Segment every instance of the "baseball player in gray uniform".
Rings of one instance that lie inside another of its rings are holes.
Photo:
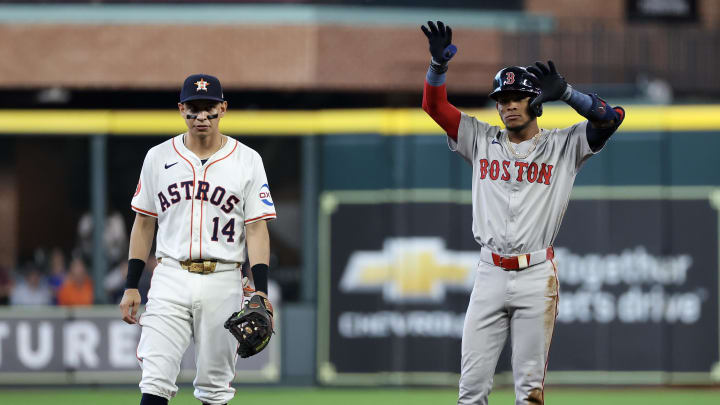
[[[516,66],[501,69],[495,77],[490,97],[494,100],[505,129],[482,122],[457,110],[447,99],[445,77],[449,61],[458,49],[452,43],[452,30],[439,21],[421,27],[428,39],[432,58],[424,86],[423,108],[447,133],[449,147],[472,165],[473,234],[481,248],[475,283],[467,309],[462,339],[461,374],[458,404],[487,404],[498,359],[509,333],[512,347],[512,364],[517,404],[544,404],[544,385],[549,349],[557,313],[558,293],[557,267],[552,246],[567,206],[575,177],[585,161],[600,150],[623,121],[625,113],[621,107],[610,107],[596,95],[588,95],[573,89],[556,70],[552,60],[546,65],[539,62],[528,68]],[[539,129],[537,119],[542,113],[542,103],[562,99],[587,120],[564,129]]]

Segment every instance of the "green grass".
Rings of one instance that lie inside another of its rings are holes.
[[[307,388],[239,388],[231,404],[298,405],[424,405],[456,404],[457,390],[441,389],[329,389]],[[720,390],[704,389],[700,390],[680,389],[570,389],[548,387],[546,391],[546,405],[641,405],[645,404],[660,405],[720,405]],[[0,389],[0,404],[41,405],[118,405],[139,404],[140,393],[131,389],[69,389],[51,389],[28,389],[24,390],[12,389]],[[514,403],[514,397],[511,390],[504,389],[493,392],[490,397],[490,405],[510,405]],[[173,405],[199,405],[192,395],[192,387],[182,387],[177,397],[170,402]]]

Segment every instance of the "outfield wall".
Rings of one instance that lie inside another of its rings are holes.
[[[223,121],[222,131],[242,139],[248,136],[297,136],[302,138],[303,244],[302,301],[286,308],[294,316],[285,322],[281,341],[288,345],[279,364],[281,381],[319,382],[323,384],[456,384],[459,367],[459,328],[469,292],[469,281],[478,250],[470,231],[470,166],[449,151],[440,130],[420,109],[374,109],[299,111],[231,111]],[[561,287],[560,312],[549,367],[548,383],[590,384],[709,384],[717,381],[720,340],[718,336],[718,193],[720,182],[716,152],[720,146],[720,105],[696,106],[627,106],[627,121],[602,152],[591,159],[581,171],[557,242]],[[89,136],[93,145],[101,145],[111,136],[171,135],[183,131],[175,111],[45,111],[1,110],[0,133],[11,136]],[[371,286],[341,282],[351,268],[363,274],[367,266],[351,266],[369,258],[380,260],[386,270]],[[548,106],[539,124],[544,127],[564,127],[577,121],[577,115],[567,107]],[[501,358],[497,382],[510,382],[507,353]],[[497,124],[497,114],[491,109],[469,111],[481,119]],[[414,259],[397,262],[392,260],[397,253]],[[65,375],[56,381],[83,380]],[[21,311],[13,319],[33,318]],[[2,355],[7,360],[9,346],[4,344]],[[25,376],[31,382],[38,368]]]
[[[713,384],[720,381],[720,339],[718,321],[720,165],[715,152],[720,145],[720,132],[713,129],[691,130],[698,122],[661,116],[656,120],[632,119],[634,108],[628,107],[628,121],[599,155],[592,157],[581,170],[555,246],[559,264],[560,304],[548,368],[548,384]],[[457,382],[463,320],[479,252],[471,231],[471,167],[447,148],[445,137],[416,135],[399,137],[366,134],[323,138],[318,230],[319,240],[318,381],[331,385],[419,384],[443,385]],[[499,361],[497,381],[504,384],[512,381],[508,343]],[[573,124],[564,117],[552,119],[559,127]]]

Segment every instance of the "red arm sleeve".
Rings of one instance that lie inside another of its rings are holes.
[[[447,100],[446,83],[439,86],[432,86],[426,80],[424,86],[422,107],[424,111],[430,115],[436,123],[446,131],[447,135],[456,141],[461,117],[460,111]]]

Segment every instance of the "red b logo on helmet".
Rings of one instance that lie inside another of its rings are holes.
[[[507,72],[506,74],[506,78],[504,84],[505,85],[509,85],[514,83],[515,81],[515,79],[514,72]]]

